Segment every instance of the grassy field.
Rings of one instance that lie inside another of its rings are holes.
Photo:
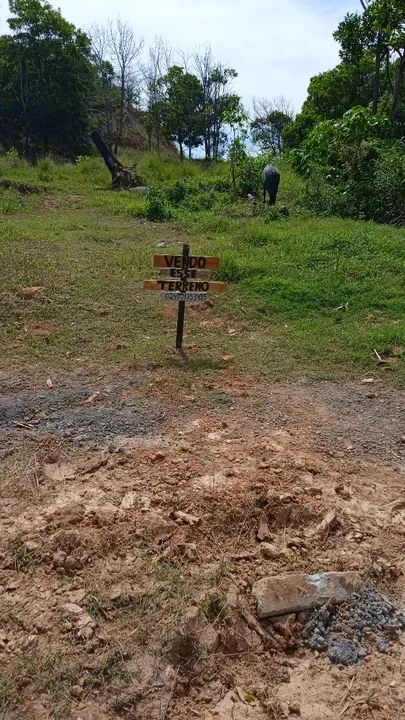
[[[274,377],[345,377],[376,371],[395,381],[403,376],[404,268],[404,230],[335,218],[311,217],[300,207],[301,182],[287,166],[283,167],[280,202],[291,210],[288,219],[254,204],[235,199],[231,196],[229,167],[224,163],[206,169],[202,162],[178,162],[146,155],[138,158],[139,169],[153,190],[148,199],[131,192],[116,193],[109,190],[109,177],[99,158],[83,158],[75,165],[57,165],[46,159],[33,168],[14,157],[0,159],[0,183],[8,180],[40,187],[35,194],[28,188],[0,188],[1,237],[0,242],[1,281],[0,334],[2,361],[11,364],[67,367],[85,363],[174,363],[175,308],[142,291],[142,279],[154,276],[151,265],[154,252],[179,252],[181,242],[189,241],[193,253],[220,255],[223,264],[216,277],[229,281],[229,292],[215,298],[212,310],[194,306],[188,311],[186,344],[193,347],[191,357],[194,368],[215,368],[223,354],[234,356],[235,366],[245,371],[262,372]],[[20,297],[21,288],[41,285],[44,289],[35,300]],[[375,348],[387,363],[376,368]],[[347,310],[335,309],[347,303]],[[151,222],[156,217],[166,222]]]

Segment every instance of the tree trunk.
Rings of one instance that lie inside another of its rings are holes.
[[[188,155],[190,161],[192,158],[192,149],[191,144],[188,149]]]
[[[378,104],[380,97],[380,81],[381,63],[382,41],[383,39],[381,31],[378,31],[376,52],[375,61],[374,87],[373,90],[373,100],[372,111],[374,115],[377,114],[378,108]]]
[[[398,106],[400,98],[402,83],[405,73],[405,48],[403,53],[400,57],[400,62],[396,77],[391,107],[390,112],[391,132],[391,136],[394,137],[395,131],[395,124]]]

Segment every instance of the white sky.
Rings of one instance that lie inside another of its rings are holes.
[[[147,44],[153,43],[154,37],[161,35],[171,46],[185,50],[210,44],[217,58],[239,72],[234,87],[249,108],[253,97],[274,97],[281,94],[291,100],[297,112],[305,98],[310,77],[335,65],[338,61],[338,49],[331,34],[346,12],[361,9],[360,0],[147,0],[141,2],[134,0],[64,0],[50,0],[53,5],[60,7],[63,15],[77,26],[86,29],[95,22],[102,23],[105,19],[119,17],[129,21]],[[8,16],[8,2],[0,0],[0,32],[6,31],[5,21]]]

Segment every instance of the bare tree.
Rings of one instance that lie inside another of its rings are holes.
[[[149,48],[148,60],[145,64],[141,66],[143,90],[145,100],[146,112],[145,116],[148,135],[148,140],[149,150],[152,150],[152,137],[156,136],[157,149],[159,152],[162,120],[159,103],[160,97],[160,88],[159,81],[167,72],[172,62],[172,50],[161,37],[155,37],[155,41],[153,46]]]
[[[100,66],[104,62],[106,61],[109,55],[109,50],[108,33],[106,27],[95,23],[90,27],[89,34],[91,38],[92,48],[93,54],[96,64]]]
[[[138,61],[144,46],[144,40],[137,38],[132,27],[126,22],[118,18],[115,22],[109,21],[106,29],[108,50],[110,59],[114,67],[120,92],[120,104],[118,121],[117,126],[117,137],[115,145],[115,153],[117,153],[118,147],[122,142],[125,110],[126,106],[133,104],[137,94],[137,87],[139,84],[139,72]]]
[[[270,151],[276,155],[281,155],[283,150],[283,129],[294,120],[295,113],[291,102],[283,96],[278,96],[271,100],[266,98],[253,98],[254,117],[251,121],[252,140],[260,146],[263,151]]]

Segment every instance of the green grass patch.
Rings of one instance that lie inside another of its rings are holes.
[[[309,216],[300,209],[301,182],[287,165],[283,165],[279,204],[290,208],[288,219],[273,209],[235,197],[230,190],[230,170],[226,163],[183,162],[167,157],[145,155],[124,159],[128,163],[136,158],[138,167],[153,189],[148,198],[131,191],[119,193],[109,190],[109,175],[99,158],[82,158],[70,165],[45,160],[35,168],[15,157],[0,159],[0,177],[46,188],[37,194],[23,194],[14,189],[0,191],[1,238],[0,243],[1,280],[0,333],[2,359],[8,362],[57,364],[65,366],[88,362],[170,362],[175,330],[175,309],[161,303],[153,293],[143,293],[142,279],[153,276],[152,255],[156,252],[179,253],[182,242],[189,241],[193,253],[220,255],[223,264],[214,276],[229,282],[229,291],[216,299],[214,309],[204,313],[199,307],[188,312],[186,342],[199,348],[193,360],[196,370],[211,369],[222,354],[234,355],[236,367],[249,371],[260,371],[277,378],[287,376],[338,377],[376,370],[373,348],[388,360],[392,379],[403,377],[404,317],[403,269],[405,259],[403,230],[358,221]],[[21,287],[40,285],[46,289],[38,299],[29,301],[20,298]],[[170,225],[160,221],[170,218]]]

